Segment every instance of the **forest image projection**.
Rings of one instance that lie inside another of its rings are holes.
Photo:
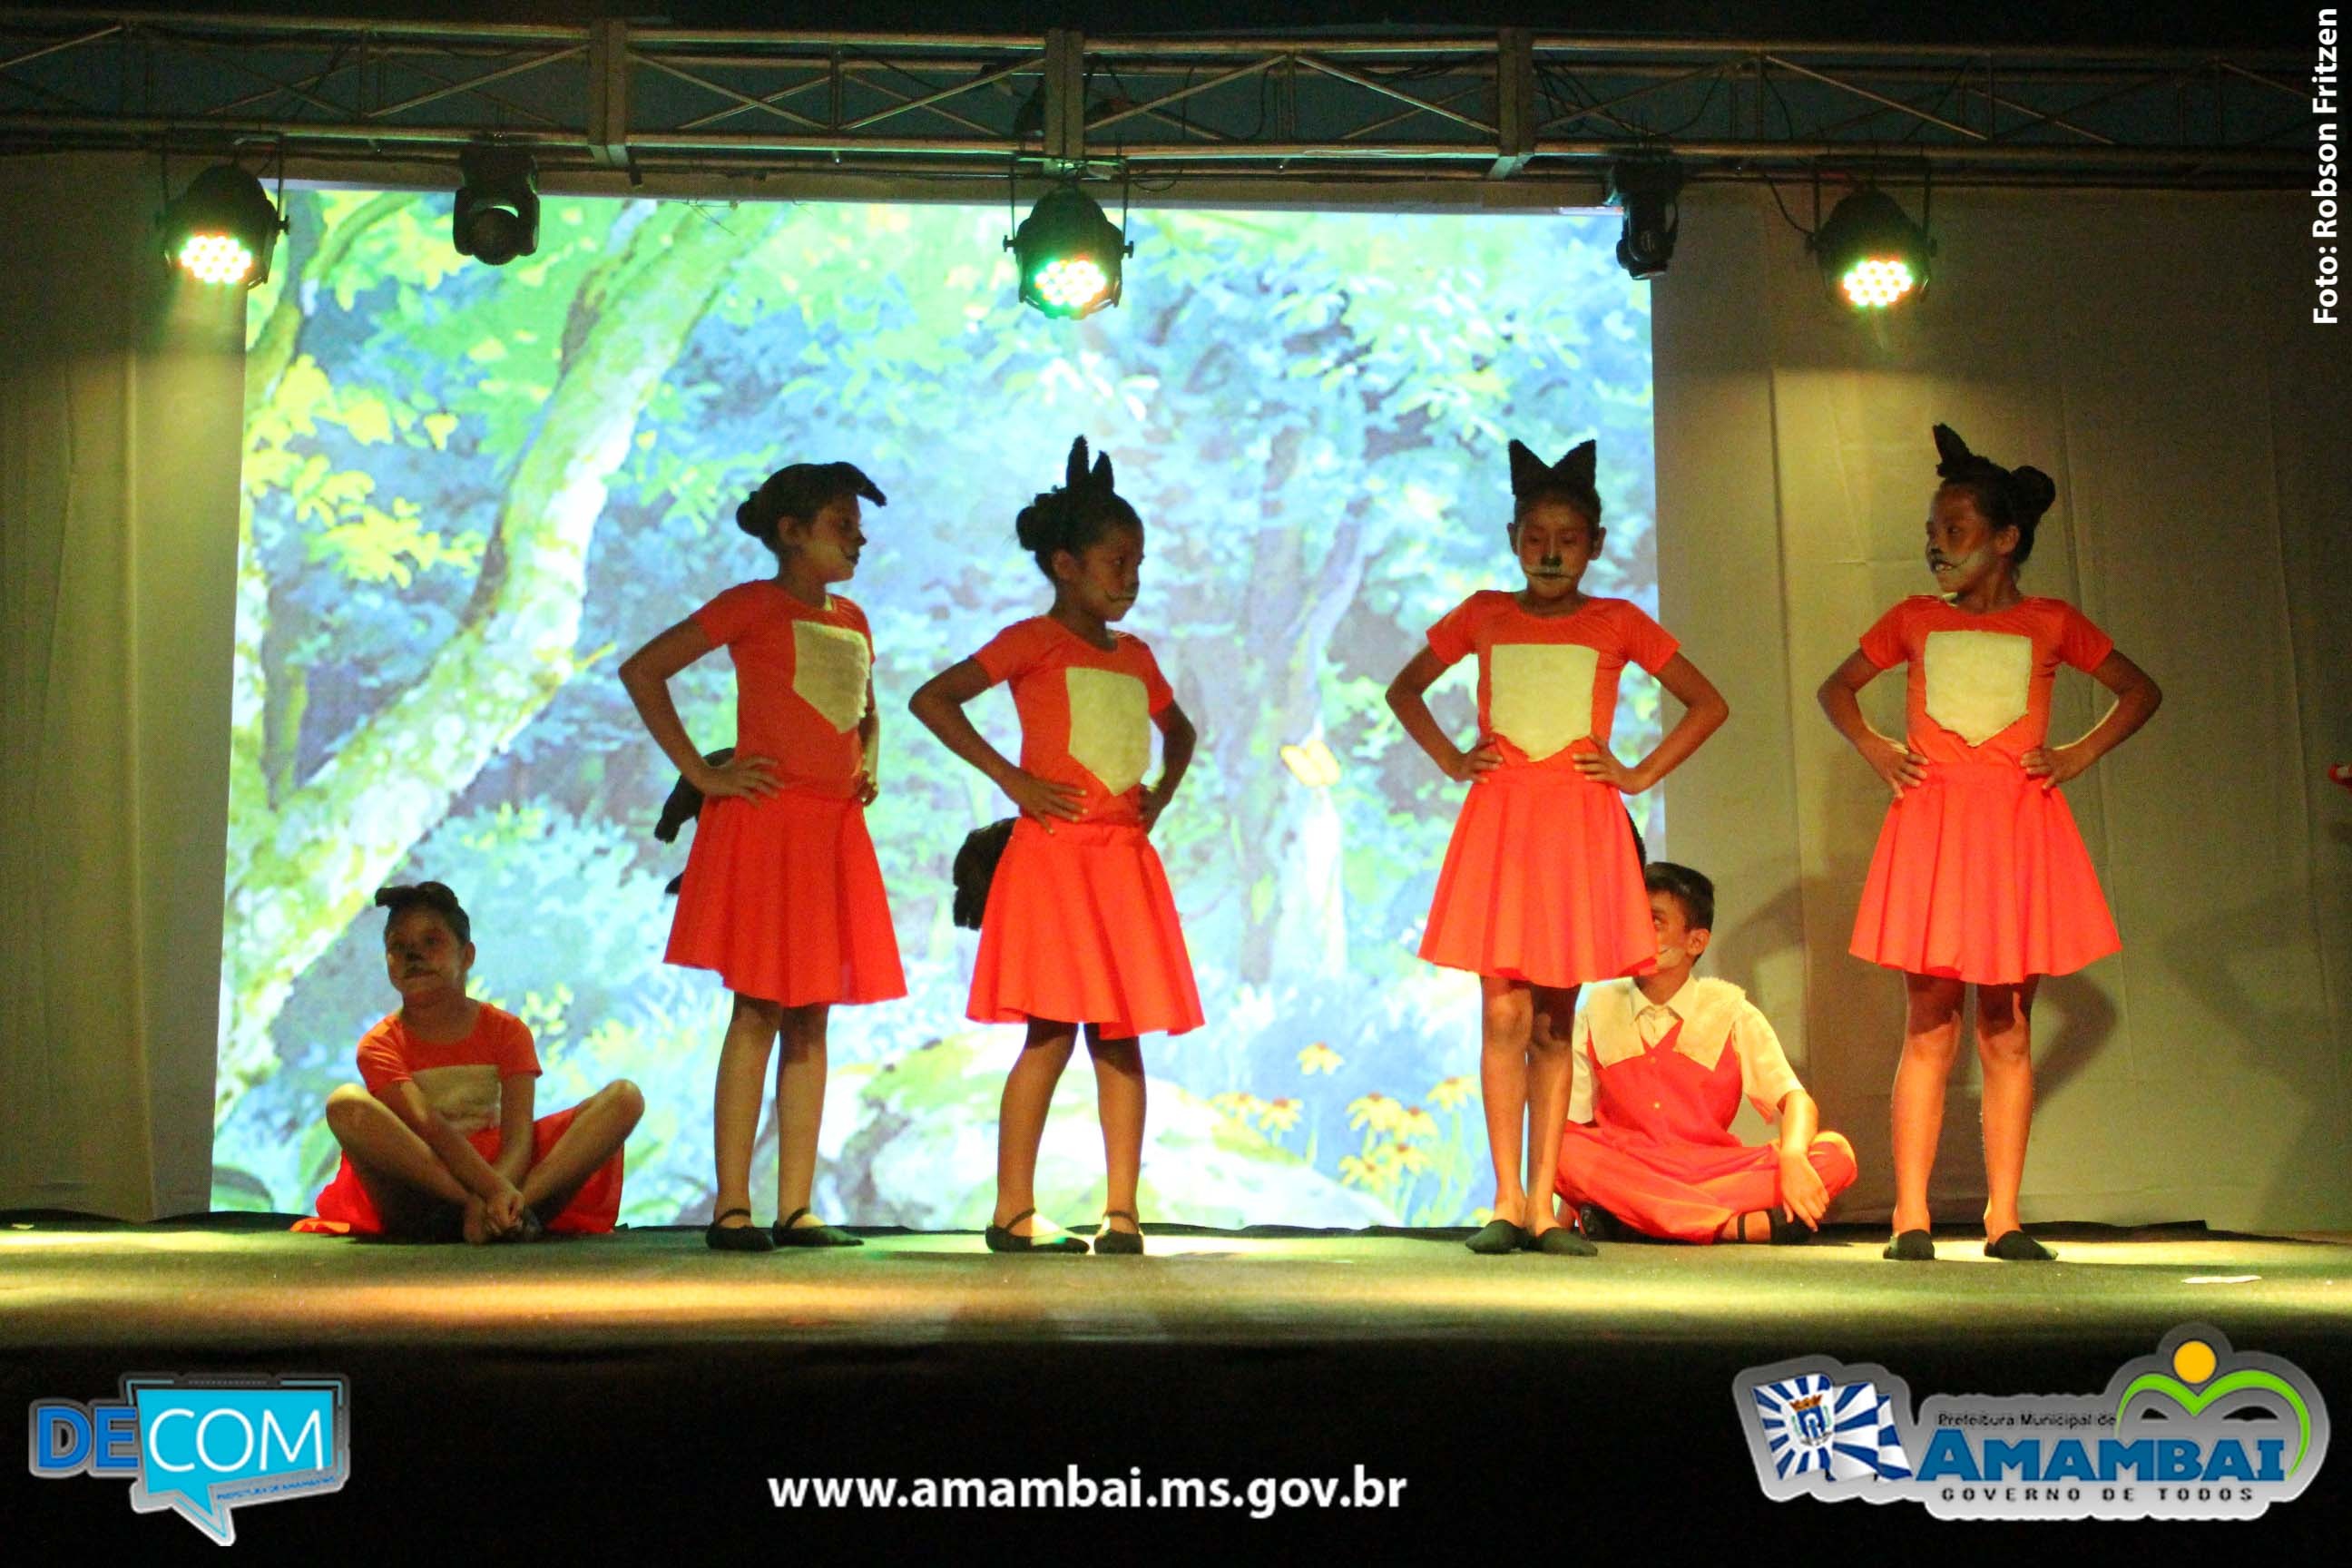
[[[1144,1038],[1150,1097],[1144,1219],[1220,1225],[1465,1224],[1491,1195],[1476,1104],[1476,984],[1412,955],[1460,795],[1393,724],[1381,693],[1433,619],[1475,588],[1514,587],[1505,440],[1516,435],[1548,457],[1597,436],[1607,545],[1585,588],[1655,606],[1649,294],[1614,263],[1614,215],[1457,216],[1168,210],[1133,215],[1124,305],[1082,322],[1048,321],[1017,304],[1002,206],[686,204],[547,197],[538,255],[493,270],[453,253],[447,195],[297,190],[274,277],[250,298],[215,1205],[305,1212],[336,1163],[321,1110],[363,1031],[397,1004],[383,977],[376,886],[430,878],[454,886],[475,918],[475,994],[521,1016],[538,1037],[542,1113],[625,1075],[649,1102],[629,1150],[625,1222],[666,1225],[709,1217],[711,1082],[729,1005],[716,976],[660,963],[685,847],[650,837],[674,773],[635,720],[614,668],[639,643],[772,560],[732,523],[741,496],[785,461],[851,459],[888,492],[849,594],[872,618],[883,793],[869,812],[911,992],[902,1002],[835,1009],[817,1212],[846,1223],[977,1228],[990,1206],[997,1096],[1021,1033],[962,1019],[974,935],[950,924],[949,866],[965,834],[1012,808],[906,714],[913,688],[1051,596],[1012,534],[1015,511],[1058,476],[1072,436],[1110,455],[1149,531],[1142,596],[1124,626],[1148,639],[1202,736],[1196,764],[1155,833],[1183,919],[1209,1022],[1191,1036]],[[1083,1219],[1100,1206],[1101,1159],[1089,1072],[1066,1074],[1038,1173],[1044,1211]],[[732,668],[719,653],[674,683],[690,732],[706,751],[733,742]],[[1657,689],[1629,668],[1616,747],[1633,759],[1657,739]],[[1456,736],[1472,731],[1475,667],[1465,662],[1431,693]],[[1013,703],[1001,688],[971,706],[984,733],[1014,751]],[[752,1185],[767,1218],[774,1152],[764,1131]]]

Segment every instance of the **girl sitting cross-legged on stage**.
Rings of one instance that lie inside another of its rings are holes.
[[[466,994],[475,952],[468,916],[447,886],[426,882],[380,889],[374,901],[390,911],[384,936],[387,973],[403,1005],[369,1031],[359,1045],[358,1064],[366,1087],[343,1086],[329,1096],[325,1119],[344,1153],[337,1173],[317,1202],[318,1217],[357,1232],[418,1240],[527,1241],[547,1233],[605,1233],[614,1228],[623,1192],[623,1144],[644,1111],[636,1086],[618,1079],[571,1109],[534,1118],[534,1081],[541,1071],[529,1028],[510,1014]]]
[[[2041,976],[2074,972],[2120,947],[2117,932],[2060,786],[2137,730],[2160,703],[2158,687],[2072,604],[2023,594],[2018,581],[2055,487],[2037,468],[2006,468],[1970,452],[1954,431],[1936,426],[1939,480],[1927,521],[1927,560],[1940,594],[1906,598],[1884,615],[1819,691],[1827,716],[1894,791],[1857,911],[1852,952],[1905,974],[1907,1021],[1892,1103],[1895,1191],[1889,1259],[1933,1260],[1927,1194],[1966,986],[1975,984],[1987,1193],[1985,1254],[2006,1261],[2046,1261],[2054,1255],[2021,1230],[2018,1208],[2032,1110],[2030,1008]],[[2088,672],[2119,700],[2088,733],[2068,745],[2047,745],[2052,686],[2061,662]],[[1859,690],[1895,665],[1908,665],[1906,738],[1898,742],[1874,731],[1859,709]]]
[[[1493,1219],[1469,1241],[1472,1251],[1495,1255],[1525,1247],[1558,1255],[1590,1256],[1592,1247],[1554,1217],[1551,1194],[1570,1083],[1570,1029],[1580,984],[1640,973],[1654,964],[1655,945],[1641,872],[1621,795],[1646,790],[1674,770],[1728,716],[1727,705],[1668,633],[1628,600],[1586,596],[1580,582],[1603,543],[1592,441],[1549,467],[1516,441],[1510,444],[1514,513],[1507,535],[1526,583],[1518,592],[1475,592],[1429,629],[1427,645],[1391,682],[1387,700],[1407,731],[1449,777],[1470,784],[1439,876],[1420,956],[1479,976],[1483,994],[1481,1086],[1496,1181]],[[1621,671],[1630,659],[1653,673],[1686,710],[1650,756],[1629,768],[1609,748]],[[1440,728],[1423,694],[1450,666],[1474,654],[1478,658],[1478,740],[1465,752]]]
[[[1147,1092],[1138,1037],[1149,1031],[1188,1032],[1203,1021],[1187,949],[1164,871],[1148,836],[1186,772],[1197,737],[1146,644],[1113,628],[1137,599],[1145,540],[1140,518],[1117,492],[1107,456],[1088,468],[1083,437],[1072,447],[1064,487],[1039,496],[1019,514],[1016,533],[1055,590],[1049,612],[1005,627],[974,655],[934,677],[913,696],[910,710],[957,755],[982,772],[1020,807],[988,889],[967,1015],[978,1023],[1024,1022],[1027,1039],[1002,1093],[995,1212],[984,1237],[992,1251],[1087,1251],[1087,1242],[1036,1216],[1034,1185],[1038,1152],[1053,1092],[1084,1025],[1094,1061],[1108,1169],[1108,1200],[1093,1251],[1135,1255],[1144,1249],[1136,1209]],[[1006,760],[971,723],[963,706],[996,683],[1010,682],[1023,735],[1019,766]],[[1153,725],[1163,737],[1160,778],[1144,787]],[[983,858],[967,851],[961,868]]]
[[[793,464],[772,475],[737,510],[737,524],[774,553],[774,575],[734,585],[645,646],[621,667],[621,678],[648,731],[703,799],[666,955],[671,964],[717,970],[734,999],[718,1070],[714,1114],[716,1191],[706,1244],[720,1251],[863,1245],[857,1237],[818,1219],[810,1210],[827,1070],[827,1024],[832,1005],[878,1003],[906,994],[887,894],[864,814],[877,792],[878,719],[872,698],[873,641],[862,609],[829,588],[853,576],[865,544],[859,498],[884,504],[883,493],[853,464]],[[723,646],[737,671],[737,737],[730,760],[713,765],[689,740],[667,686],[671,676]],[[782,1036],[775,1079],[778,1223],[767,1230],[751,1226],[749,1165],[761,1119],[768,1058]]]

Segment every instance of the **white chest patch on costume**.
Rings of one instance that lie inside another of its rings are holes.
[[[1962,738],[1969,746],[1979,746],[2022,719],[2027,713],[2033,665],[2032,641],[2024,635],[1976,631],[1940,631],[1928,634],[1924,648],[1926,714],[1937,723]]]
[[[793,623],[795,638],[793,687],[795,692],[840,732],[853,729],[865,715],[870,657],[865,638],[854,630],[800,618]]]
[[[501,1085],[498,1067],[490,1062],[419,1068],[410,1075],[430,1108],[459,1133],[467,1134],[499,1125]]]
[[[1600,655],[1598,649],[1579,644],[1502,644],[1488,648],[1489,716],[1495,730],[1534,762],[1554,754],[1591,732],[1594,688]]]
[[[1070,720],[1069,752],[1113,795],[1124,793],[1139,784],[1150,761],[1150,719],[1146,689],[1139,679],[1127,674],[1087,667],[1070,667],[1066,671]]]

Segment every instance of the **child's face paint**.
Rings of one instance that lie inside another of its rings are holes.
[[[1656,961],[1659,973],[1687,973],[1707,944],[1709,934],[1703,929],[1695,931],[1689,925],[1679,900],[1666,891],[1653,891],[1648,896],[1657,945]]]
[[[862,531],[862,509],[856,496],[845,496],[826,504],[803,525],[786,519],[781,537],[786,552],[795,554],[800,563],[823,584],[846,582],[853,576],[866,540]]]
[[[1937,491],[1927,523],[1926,561],[1941,591],[1949,595],[1964,595],[2010,570],[2008,563],[2017,541],[2015,529],[1994,530],[1966,491],[1947,487]]]
[[[1144,557],[1144,536],[1140,527],[1116,523],[1082,552],[1060,552],[1055,556],[1057,585],[1065,603],[1108,624],[1118,621],[1128,614],[1139,593],[1139,574]]]
[[[451,991],[460,997],[465,994],[467,975],[475,956],[474,944],[459,942],[445,920],[428,909],[410,909],[390,921],[385,935],[385,952],[388,978],[405,1002],[427,1002]]]
[[[1537,602],[1550,603],[1574,597],[1583,574],[1600,550],[1603,531],[1572,506],[1558,501],[1540,501],[1511,524],[1509,537],[1527,582],[1527,595]]]

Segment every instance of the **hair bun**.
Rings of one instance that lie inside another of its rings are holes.
[[[2015,503],[2026,516],[2037,519],[2050,508],[2056,497],[2056,486],[2046,473],[2032,466],[2021,466],[2011,471],[2008,481]]]
[[[767,539],[773,531],[773,524],[763,518],[760,493],[755,491],[751,493],[736,510],[735,517],[737,525],[742,531],[757,539]]]

